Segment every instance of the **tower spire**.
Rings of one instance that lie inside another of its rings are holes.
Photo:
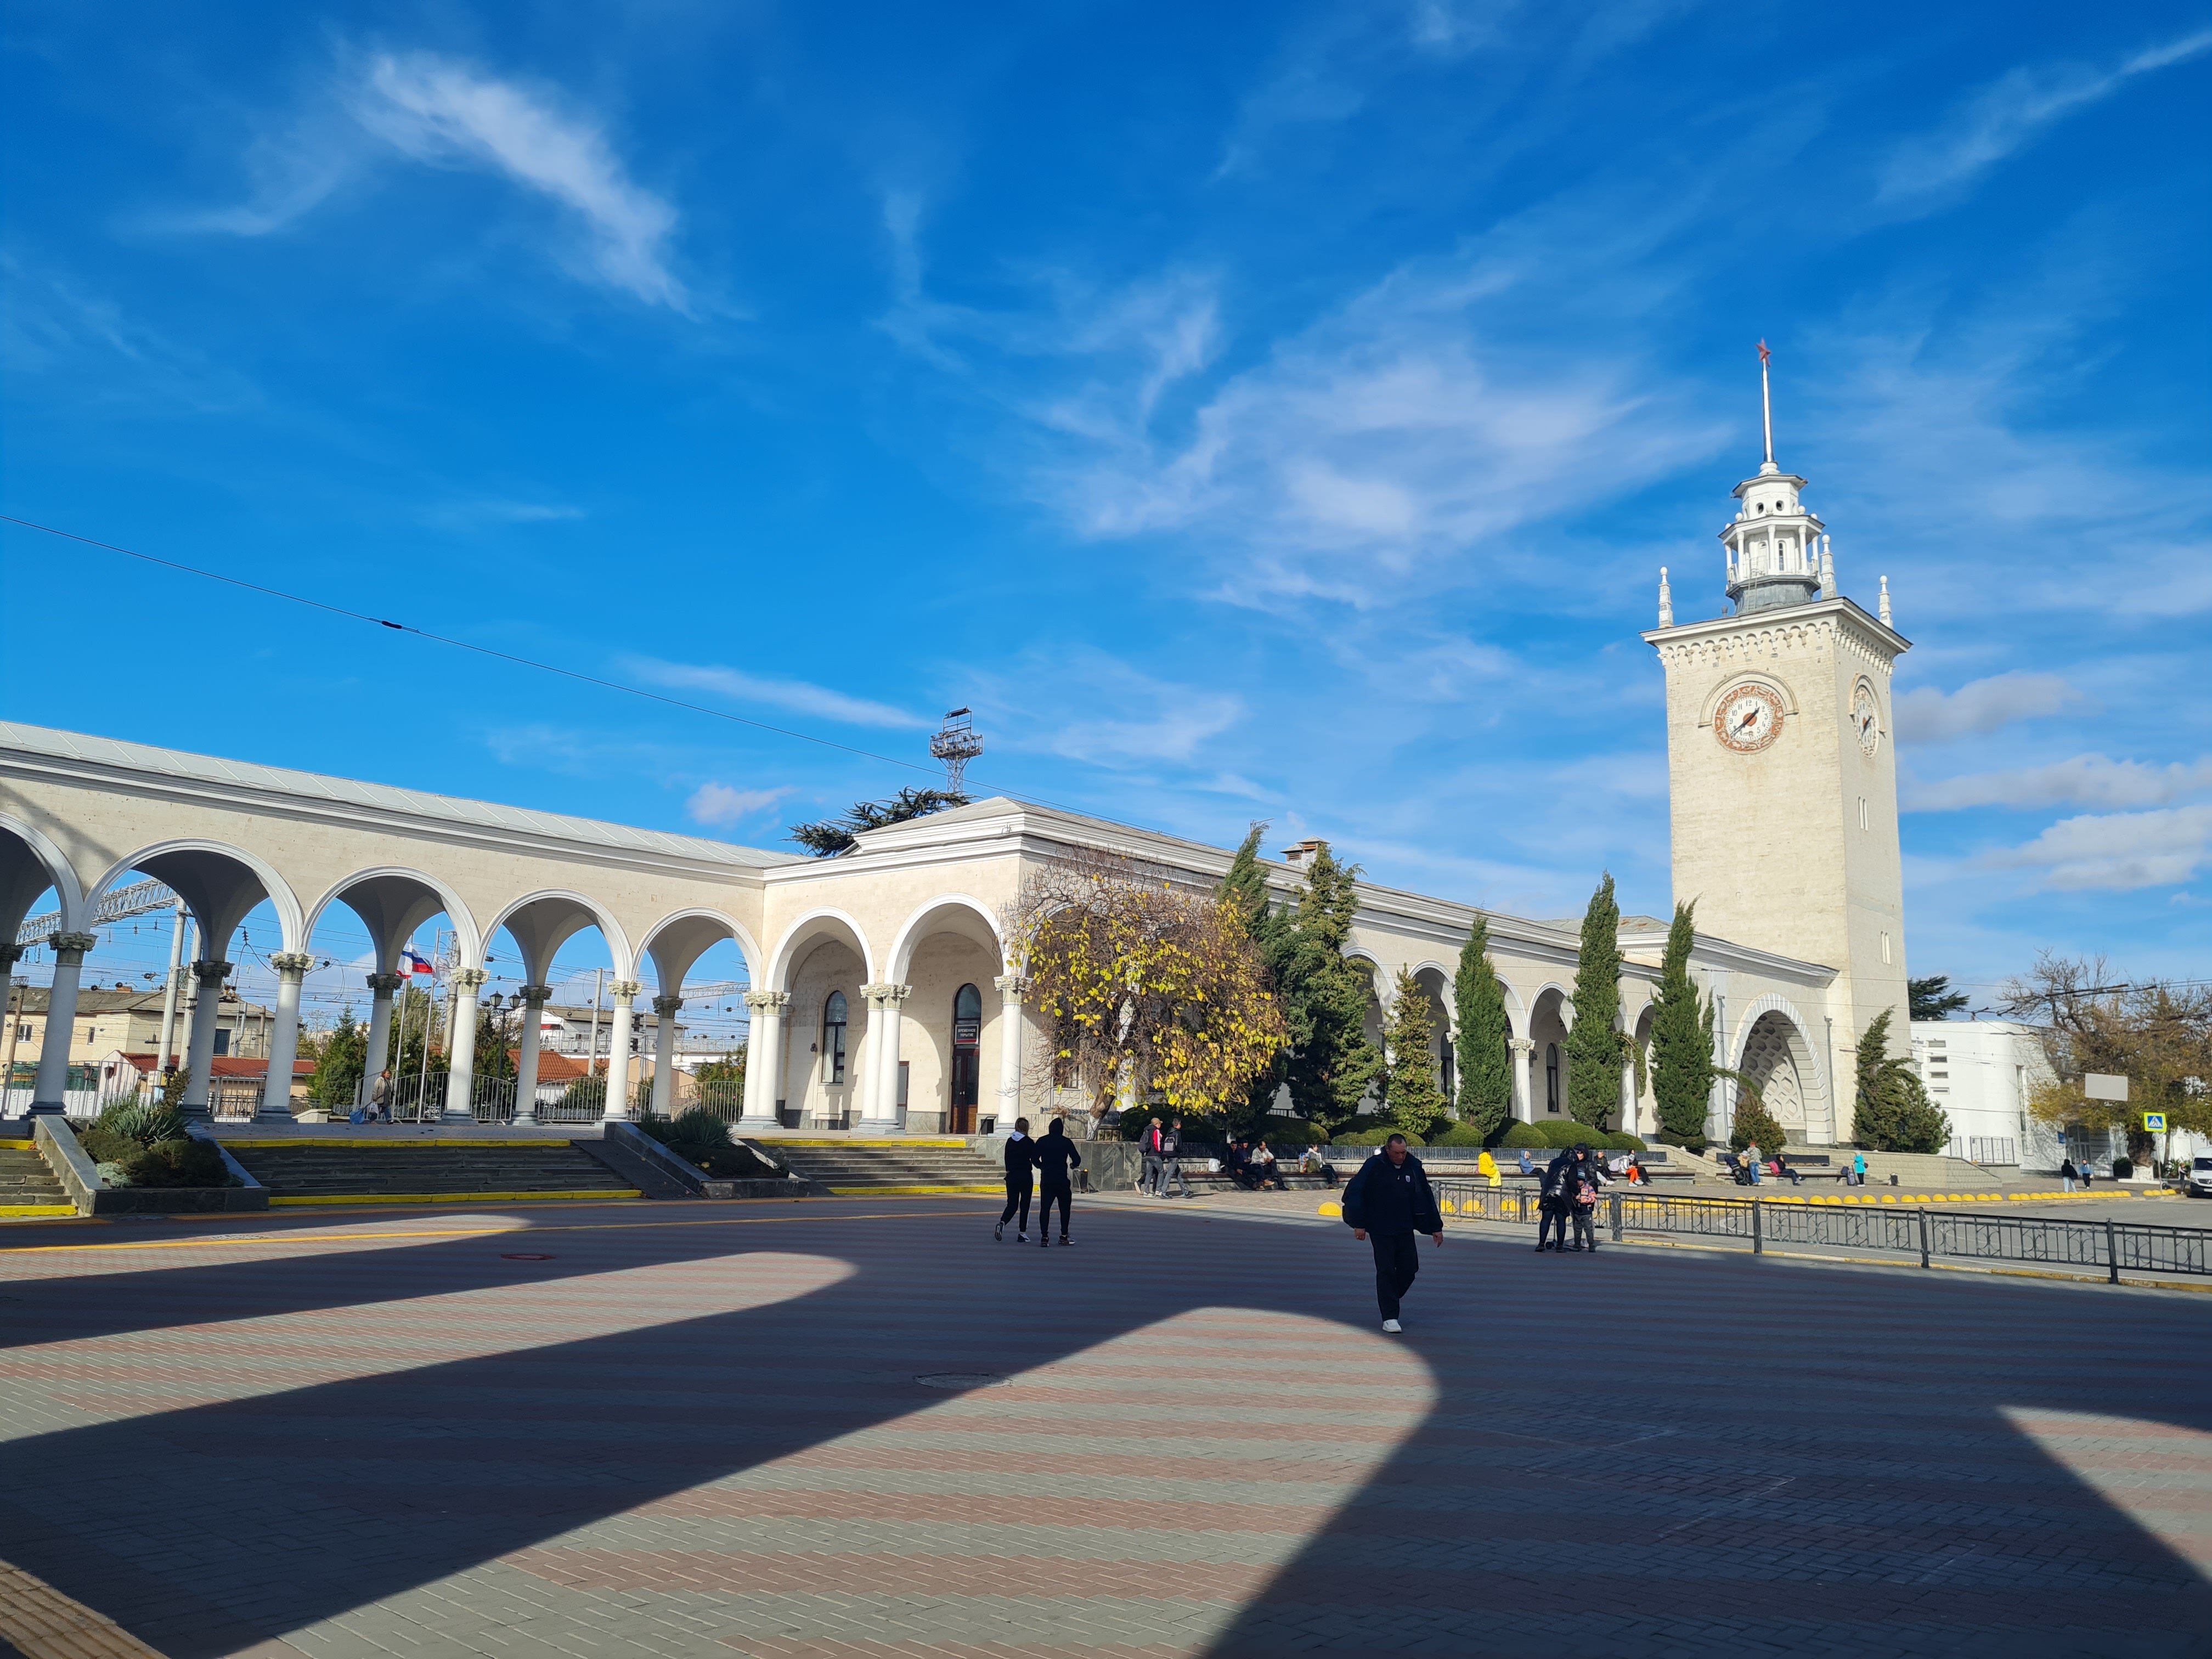
[[[1757,346],[1761,366],[1763,422],[1764,426],[1765,453],[1761,476],[1774,475],[1778,470],[1775,460],[1772,430],[1770,368],[1771,351],[1763,338]]]

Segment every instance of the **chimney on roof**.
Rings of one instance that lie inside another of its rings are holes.
[[[1281,849],[1279,855],[1285,863],[1294,868],[1304,869],[1309,860],[1327,844],[1320,838],[1309,838],[1292,846]]]

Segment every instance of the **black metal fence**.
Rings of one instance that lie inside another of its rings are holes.
[[[2102,1271],[2110,1283],[2120,1283],[2123,1273],[2212,1277],[2212,1231],[2112,1220],[2087,1220],[1952,1212],[1904,1206],[1834,1204],[1790,1200],[1720,1199],[1622,1191],[1617,1188],[1602,1194],[1605,1220],[1614,1243],[1633,1235],[1688,1237],[1741,1243],[1755,1255],[1773,1248],[1878,1252],[1917,1259],[1923,1268],[1943,1260],[2022,1263]],[[1536,1193],[1444,1179],[1435,1184],[1451,1212],[1467,1219],[1534,1224],[1540,1214]]]

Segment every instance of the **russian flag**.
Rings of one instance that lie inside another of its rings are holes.
[[[434,969],[430,963],[410,949],[404,949],[402,954],[403,960],[401,965],[404,972],[412,975],[434,975]]]

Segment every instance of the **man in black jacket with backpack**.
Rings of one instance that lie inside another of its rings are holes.
[[[1358,1239],[1371,1243],[1376,1273],[1376,1294],[1385,1333],[1401,1333],[1401,1304],[1419,1271],[1417,1234],[1428,1233],[1438,1247],[1443,1242],[1441,1213],[1422,1164],[1412,1156],[1405,1136],[1393,1133],[1380,1152],[1370,1158],[1345,1188],[1341,1215]]]

